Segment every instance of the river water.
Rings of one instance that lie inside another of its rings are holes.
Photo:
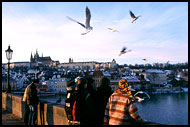
[[[162,94],[150,95],[150,99],[148,100],[146,100],[140,103],[137,103],[139,114],[145,119],[149,121],[166,125],[188,125],[188,94],[187,92],[185,93],[178,93],[166,94]],[[58,96],[44,97],[40,97],[41,100],[45,100],[54,103],[56,103],[56,100],[58,100],[60,96],[56,95]],[[61,104],[65,104],[64,98],[66,97],[62,95],[62,99]]]
[[[149,100],[143,101],[145,102],[137,103],[137,105],[139,110],[139,114],[145,119],[149,121],[167,125],[188,125],[188,94],[187,92],[185,93],[179,93],[165,94],[161,94],[151,95]]]

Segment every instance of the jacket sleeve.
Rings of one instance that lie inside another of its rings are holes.
[[[23,97],[23,101],[26,102],[27,100],[26,95],[27,97],[27,88],[29,87],[26,87]]]
[[[130,103],[129,108],[129,112],[130,116],[138,122],[143,122],[144,121],[141,117],[138,112],[138,109],[135,103]]]

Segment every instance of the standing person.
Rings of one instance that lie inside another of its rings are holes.
[[[109,97],[105,112],[104,123],[106,125],[126,125],[135,124],[139,124],[145,121],[139,116],[138,109],[134,102],[135,102],[131,93],[131,91],[129,87],[126,79],[121,79],[119,82],[119,89],[116,89],[113,94]]]
[[[105,110],[108,99],[113,92],[110,86],[110,80],[106,77],[102,77],[100,81],[100,85],[97,89],[97,90],[95,94],[95,99],[96,115],[96,121],[97,119],[96,123],[99,125],[103,125],[104,123],[104,118]]]
[[[67,85],[67,93],[65,101],[65,108],[68,120],[68,122],[72,125],[73,118],[72,117],[72,109],[74,101],[75,98],[74,98],[73,94],[75,90],[74,88],[76,87],[74,87],[76,83],[75,81],[70,81]]]
[[[92,97],[93,101],[95,99],[94,95],[96,91],[94,87],[94,79],[89,77],[87,79],[87,89],[90,93]]]
[[[80,121],[80,125],[91,125],[95,124],[94,121],[94,119],[90,116],[92,116],[94,112],[93,111],[93,105],[92,98],[89,91],[87,89],[87,83],[86,79],[82,78],[81,77],[78,81],[77,91],[78,91],[76,96],[76,100],[73,105],[73,112],[72,110],[73,116],[73,120]]]
[[[29,114],[28,125],[35,125],[35,121],[37,120],[37,107],[39,100],[39,99],[37,95],[37,90],[36,88],[39,82],[39,81],[38,79],[34,79],[32,83],[28,85],[27,89],[25,90],[26,92],[26,101],[30,111]]]
[[[94,124],[92,125],[97,125],[97,121],[96,120],[97,116],[96,107],[95,108],[96,101],[95,103],[96,98],[95,94],[96,90],[94,86],[94,79],[90,77],[88,77],[87,80],[87,89],[89,93],[91,100],[91,104],[89,105],[90,107],[89,108],[91,111],[91,113],[89,117],[90,117],[92,121],[90,122]]]

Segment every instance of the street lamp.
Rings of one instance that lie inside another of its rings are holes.
[[[7,50],[5,50],[7,59],[8,59],[8,73],[7,86],[7,91],[5,92],[10,93],[11,93],[11,89],[9,77],[11,76],[9,76],[10,68],[10,61],[12,58],[12,56],[13,50],[10,49],[10,45],[9,45]]]

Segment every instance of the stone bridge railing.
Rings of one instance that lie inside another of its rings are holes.
[[[38,112],[37,121],[38,125],[68,125],[68,120],[66,114],[65,109],[63,105],[59,105],[57,104],[44,101],[40,101],[38,105]],[[22,96],[12,94],[2,93],[2,108],[3,108],[11,112],[15,115],[23,119],[25,110],[24,111],[25,107],[24,102],[22,100]]]
[[[69,125],[65,110],[64,106],[63,105],[59,105],[57,104],[44,101],[41,101],[41,99],[38,105],[38,109],[37,124],[40,125]],[[2,108],[3,108],[11,112],[15,115],[23,119],[25,110],[25,105],[23,101],[22,100],[22,96],[12,94],[2,93]],[[161,125],[156,123],[150,122],[146,122],[142,125]]]

